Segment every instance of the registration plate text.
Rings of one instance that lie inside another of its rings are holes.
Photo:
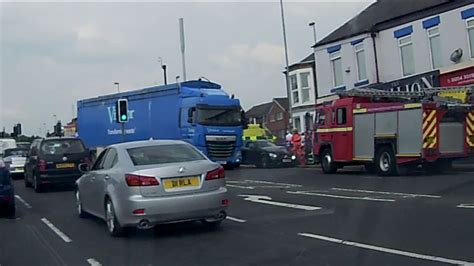
[[[168,179],[164,180],[164,188],[167,189],[179,188],[184,187],[188,187],[199,186],[200,180],[199,182],[199,177],[195,176],[194,177],[190,177],[176,178]]]

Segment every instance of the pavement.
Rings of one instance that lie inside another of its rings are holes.
[[[80,219],[76,213],[73,191],[68,188],[53,188],[40,194],[24,187],[22,180],[14,181],[17,197],[17,217],[10,219],[0,218],[0,265],[187,265],[411,265],[445,265],[474,263],[474,169],[470,167],[457,168],[446,174],[430,175],[420,172],[407,176],[382,178],[365,173],[358,167],[347,168],[334,175],[324,175],[319,168],[258,169],[251,167],[244,167],[236,170],[226,172],[230,198],[229,217],[218,230],[210,230],[197,222],[162,226],[148,230],[133,230],[124,238],[114,238],[109,236],[104,222],[96,218]]]

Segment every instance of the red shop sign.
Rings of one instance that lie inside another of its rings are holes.
[[[474,66],[472,66],[463,69],[451,72],[446,73],[439,76],[440,84],[440,86],[444,87],[459,86],[469,85],[474,84]]]

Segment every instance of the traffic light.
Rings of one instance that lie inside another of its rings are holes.
[[[128,112],[128,100],[126,99],[119,99],[116,104],[117,116],[116,120],[117,120],[118,123],[125,123],[129,121]]]

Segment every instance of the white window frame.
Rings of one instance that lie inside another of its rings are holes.
[[[342,66],[342,58],[340,50],[329,54],[330,65],[332,78],[333,87],[335,88],[339,87],[344,86],[344,82]],[[336,75],[334,65],[334,61],[336,61],[337,60],[341,60],[341,77],[342,79],[341,84],[337,85],[336,82]]]
[[[427,28],[426,31],[428,41],[429,53],[430,55],[431,67],[433,70],[436,69],[434,65],[433,51],[432,49],[431,42],[431,38],[438,37],[440,36],[439,26],[434,26],[436,27]],[[438,30],[438,32],[433,34],[429,34],[431,33],[429,32],[433,30]],[[442,67],[441,65],[440,68]]]
[[[311,74],[309,71],[299,72],[300,83],[300,87],[301,103],[308,103],[312,101],[311,92]],[[307,81],[308,85],[307,87],[303,87],[302,80],[301,78],[302,74],[307,74]],[[304,90],[308,90],[309,92],[309,97],[307,101],[304,101],[303,92]]]
[[[471,42],[469,34],[469,29],[474,29],[474,24],[471,26],[469,26],[469,22],[474,22],[474,17],[470,18],[465,20],[466,26],[466,31],[468,43],[468,45],[470,52],[470,59],[473,60],[474,60],[474,51],[471,50]]]
[[[283,112],[278,112],[276,115],[276,120],[279,121],[283,120],[284,118]]]
[[[359,44],[354,45],[354,52],[356,65],[356,69],[357,81],[359,82],[368,80],[367,73],[367,68],[365,55],[366,56],[365,52],[365,48],[363,43],[359,43]],[[357,54],[361,52],[365,53],[364,54],[364,62],[366,71],[365,72],[366,77],[363,79],[360,78],[359,65]]]
[[[415,69],[414,73],[409,74],[405,75],[403,65],[403,60],[402,47],[409,46],[407,45],[412,45],[412,49],[414,48],[413,46],[413,42],[411,34],[410,35],[398,38],[397,41],[399,53],[401,71],[402,75],[402,77],[408,77],[416,74],[416,69]],[[407,39],[410,39],[410,41],[406,43],[401,44],[402,41]],[[413,57],[414,68],[415,66],[415,62]]]
[[[295,105],[300,103],[300,96],[298,80],[298,73],[296,73],[289,76],[289,80],[291,92],[292,104]],[[296,88],[293,88],[292,83],[292,77],[295,77],[296,83]],[[292,95],[295,93],[297,93],[298,97],[298,99],[299,100],[295,101],[295,97]]]

